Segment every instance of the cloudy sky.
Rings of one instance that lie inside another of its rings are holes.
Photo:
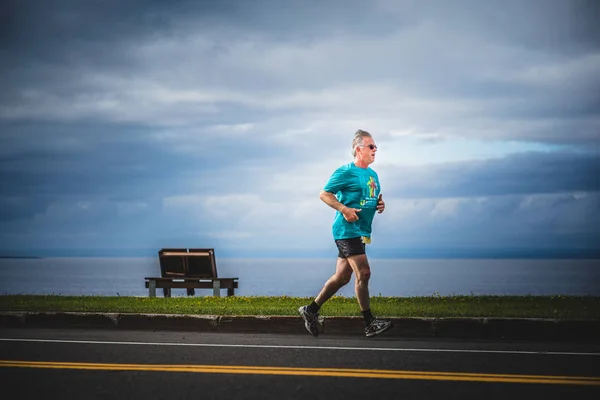
[[[158,249],[164,247],[211,247],[234,254],[282,252],[290,256],[328,252],[335,256],[330,226],[335,212],[318,199],[319,192],[336,167],[352,161],[350,143],[357,128],[370,131],[379,147],[376,164],[388,210],[375,219],[372,249],[447,248],[598,248],[600,236],[600,5],[595,0],[441,1],[264,0],[150,1],[8,0],[0,10],[0,250],[47,249]]]

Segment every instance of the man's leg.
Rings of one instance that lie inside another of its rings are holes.
[[[369,263],[366,254],[362,254],[348,257],[348,261],[356,277],[355,287],[355,291],[360,308],[363,315],[366,327],[365,329],[365,333],[367,337],[375,336],[391,328],[392,324],[391,321],[380,320],[373,317],[370,308],[370,299],[368,286],[371,274]]]
[[[341,288],[349,283],[353,271],[347,259],[337,257],[337,260],[335,273],[328,280],[316,298],[315,301],[319,308],[336,293]]]
[[[361,312],[364,312],[370,310],[370,299],[368,285],[371,273],[370,268],[366,254],[362,254],[349,257],[347,259],[350,266],[355,275],[355,291]]]
[[[318,335],[318,329],[317,325],[318,319],[318,312],[321,306],[328,300],[342,287],[350,281],[352,273],[352,270],[347,260],[338,257],[336,265],[336,272],[329,278],[320,292],[313,302],[309,305],[300,307],[298,310],[305,322],[305,326],[311,335],[316,336]]]

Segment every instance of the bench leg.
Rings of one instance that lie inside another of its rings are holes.
[[[227,291],[227,296],[234,296],[234,290],[236,289],[232,288],[228,288]]]
[[[165,298],[170,298],[171,296],[171,288],[163,288],[163,294]]]
[[[220,280],[213,280],[213,295],[216,297],[220,297]]]
[[[193,288],[188,288],[187,291],[187,295],[190,296],[194,296],[195,294],[195,289]]]
[[[150,280],[149,283],[149,297],[156,297],[156,281],[152,280]]]

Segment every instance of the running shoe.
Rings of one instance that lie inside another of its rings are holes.
[[[365,328],[365,333],[367,337],[372,337],[384,332],[391,328],[394,324],[390,321],[380,320],[375,318],[370,324],[370,325]]]
[[[299,313],[303,319],[305,323],[305,327],[310,334],[314,336],[318,336],[318,319],[319,313],[314,314],[308,311],[308,306],[303,306],[298,309]]]

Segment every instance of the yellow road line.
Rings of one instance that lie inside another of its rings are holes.
[[[147,371],[203,373],[240,374],[312,376],[367,378],[457,381],[517,383],[554,384],[581,385],[591,385],[600,386],[600,377],[560,376],[501,374],[467,373],[387,370],[346,369],[340,368],[302,368],[280,367],[241,366],[205,365],[148,364],[117,364],[65,362],[21,361],[11,360],[0,360],[0,367],[67,369],[129,371]]]

